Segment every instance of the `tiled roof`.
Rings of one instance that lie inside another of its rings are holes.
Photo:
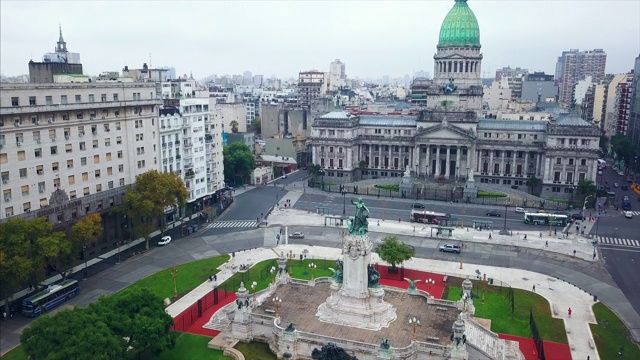
[[[361,115],[359,120],[360,125],[369,126],[415,126],[417,117],[413,116],[385,116],[365,115]]]
[[[565,126],[581,126],[588,127],[593,126],[595,125],[585,120],[574,114],[569,114],[567,115],[562,115],[554,122],[558,125]]]
[[[351,116],[347,112],[340,110],[335,110],[331,112],[330,112],[319,117],[319,119],[337,119],[348,120]]]
[[[507,120],[485,119],[481,119],[478,121],[477,130],[479,133],[482,130],[493,130],[516,131],[544,131],[547,126],[548,121],[537,121],[515,120]]]

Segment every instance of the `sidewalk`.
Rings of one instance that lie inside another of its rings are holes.
[[[403,264],[405,268],[418,270],[465,278],[467,276],[474,281],[474,287],[478,285],[475,272],[477,270],[500,283],[516,288],[531,291],[535,285],[535,292],[544,297],[548,300],[554,317],[563,319],[567,333],[568,341],[573,359],[586,359],[588,355],[593,360],[599,359],[598,352],[590,347],[589,342],[594,340],[588,324],[595,323],[595,316],[591,309],[594,302],[592,296],[575,286],[560,280],[550,278],[542,274],[516,269],[505,269],[496,267],[479,265],[467,266],[460,270],[458,262],[450,262],[415,258]],[[308,257],[329,258],[340,258],[342,249],[300,245],[282,245],[272,249],[261,248],[238,253],[227,263],[220,267],[221,271],[217,275],[218,281],[214,283],[206,282],[167,308],[167,312],[174,317],[178,315],[210,291],[217,283],[221,283],[233,275],[230,269],[235,265],[251,263],[255,264],[261,261],[277,258],[277,254],[281,251],[287,253],[291,251],[296,256],[308,250]],[[374,253],[371,258],[372,263],[386,264]],[[568,308],[572,308],[572,316],[568,316]],[[267,294],[262,294],[264,298],[268,298]]]
[[[369,218],[369,231],[376,233],[393,234],[399,234],[403,235],[455,241],[498,244],[540,249],[572,256],[575,249],[575,257],[590,261],[598,260],[597,251],[594,259],[594,248],[591,238],[574,233],[570,229],[568,238],[563,237],[563,229],[551,229],[547,227],[540,227],[540,231],[513,231],[511,235],[500,235],[498,230],[478,230],[471,227],[455,228],[451,237],[441,235],[436,237],[436,225]],[[319,227],[330,226],[325,224],[325,215],[315,213],[307,211],[280,207],[272,211],[268,219],[269,226],[286,226],[290,227],[303,226],[315,226]],[[296,192],[290,192],[282,198],[290,198],[293,205],[299,198],[301,194]],[[585,234],[588,234],[595,222],[583,221],[580,226],[586,226]]]

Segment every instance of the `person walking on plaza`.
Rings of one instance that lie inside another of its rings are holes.
[[[533,288],[533,292],[537,291],[535,290],[536,288],[534,283],[532,290]]]
[[[493,239],[492,238],[491,232],[489,235],[489,240]]]
[[[570,318],[572,313],[572,309],[570,307],[568,310],[568,317]]]

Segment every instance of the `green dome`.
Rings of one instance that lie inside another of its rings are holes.
[[[480,34],[478,22],[474,14],[467,4],[467,0],[455,0],[455,4],[445,18],[441,26],[438,47],[456,46],[480,46]]]

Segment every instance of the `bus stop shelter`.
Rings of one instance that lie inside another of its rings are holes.
[[[476,229],[483,230],[481,229],[488,230],[492,230],[493,228],[493,222],[491,221],[473,220],[472,222],[474,230],[475,229]]]
[[[438,218],[439,222],[439,224],[437,225],[448,227],[458,227],[460,223],[460,222],[458,218]]]
[[[316,206],[316,213],[319,214],[326,215],[324,214],[329,214],[331,209],[329,206],[323,205],[320,205]]]
[[[434,237],[434,229],[436,232],[435,236],[443,235],[448,237],[452,237],[453,233],[454,227],[441,226],[437,226],[435,227],[431,227],[431,237]]]
[[[325,216],[324,222],[324,226],[330,225],[341,226],[343,225],[345,218],[344,218],[340,216]]]

